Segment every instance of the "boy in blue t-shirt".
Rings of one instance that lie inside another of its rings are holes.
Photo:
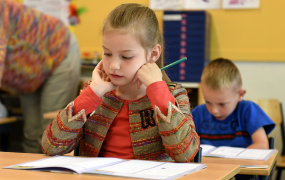
[[[243,100],[244,95],[246,94],[246,90],[242,89],[242,79],[239,71],[232,61],[220,58],[209,63],[203,70],[201,78],[201,88],[205,100],[205,104],[195,107],[192,111],[193,119],[195,123],[197,132],[200,136],[200,143],[213,145],[217,147],[222,146],[241,147],[259,149],[268,149],[269,147],[267,135],[274,129],[275,125],[274,123],[256,103]]]

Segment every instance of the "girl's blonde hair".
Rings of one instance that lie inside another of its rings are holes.
[[[238,90],[242,85],[242,79],[239,70],[232,61],[231,61],[227,59],[219,58],[210,62],[204,69],[202,73],[201,79],[201,83],[214,90],[221,90],[225,88],[233,88],[238,91]]]
[[[121,30],[133,33],[138,40],[141,45],[145,50],[146,54],[155,44],[159,44],[161,47],[161,54],[159,58],[156,63],[160,69],[164,66],[163,58],[164,60],[164,42],[162,34],[160,30],[158,21],[154,11],[147,7],[139,4],[131,3],[127,4],[123,4],[113,9],[107,17],[104,24],[103,29],[103,33],[109,30]],[[169,82],[170,80],[166,73],[162,71],[164,81]]]

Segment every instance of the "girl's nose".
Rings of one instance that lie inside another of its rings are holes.
[[[112,70],[119,70],[120,68],[120,61],[116,58],[112,58],[110,67],[111,67]]]

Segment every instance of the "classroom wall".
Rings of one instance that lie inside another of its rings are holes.
[[[112,9],[113,9],[119,5],[125,3],[129,3],[134,2],[142,4],[148,6],[148,0],[118,0],[114,1],[108,0],[104,1],[98,0],[76,0],[75,2],[78,7],[83,7],[83,6],[87,8],[87,12],[82,14],[80,18],[81,23],[75,27],[75,34],[78,40],[79,46],[80,44],[81,51],[97,51],[102,52],[102,36],[101,31],[103,26],[104,20]]]
[[[285,15],[284,6],[285,8],[285,1],[279,0],[272,1],[264,0],[260,0],[261,4],[261,8],[257,9],[229,10],[208,10],[211,16],[210,37],[210,60],[219,57],[224,57],[238,61],[278,61],[285,61],[285,24],[282,19]],[[101,31],[104,19],[111,10],[120,4],[125,3],[134,2],[146,5],[149,5],[149,0],[120,0],[112,1],[108,0],[104,1],[98,0],[75,0],[78,7],[83,6],[87,7],[89,11],[81,15],[81,24],[76,27],[75,33],[78,38],[79,43],[82,50],[102,50],[101,45],[102,40]],[[157,16],[161,24],[163,11],[156,11]]]

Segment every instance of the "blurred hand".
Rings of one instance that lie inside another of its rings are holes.
[[[101,98],[102,98],[104,94],[113,90],[116,88],[116,85],[113,84],[110,79],[105,72],[103,68],[103,64],[102,59],[97,65],[93,71],[92,76],[92,81],[90,85],[91,89]]]
[[[131,83],[133,83],[137,81],[137,86],[139,90],[142,84],[143,84],[147,87],[151,84],[158,81],[162,81],[162,74],[160,69],[157,65],[156,63],[147,63],[143,65],[142,65],[140,69],[137,72],[135,77]]]

